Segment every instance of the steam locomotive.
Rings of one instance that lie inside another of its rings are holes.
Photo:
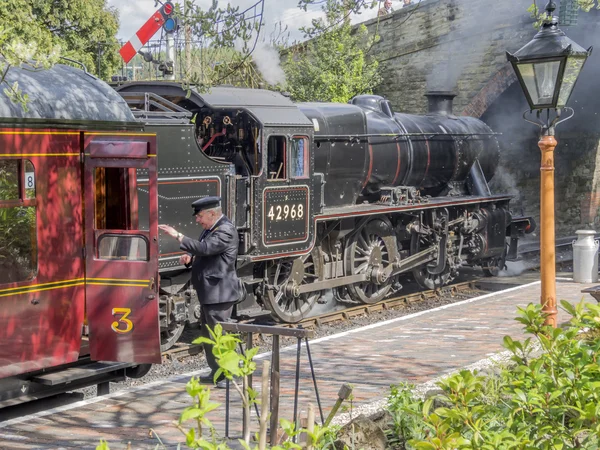
[[[246,300],[237,306],[237,315],[264,307],[280,322],[296,322],[308,316],[325,291],[332,289],[338,301],[353,303],[375,303],[401,289],[400,276],[409,273],[424,287],[434,289],[451,282],[464,264],[481,266],[486,274],[494,275],[515,252],[519,236],[535,229],[531,218],[511,216],[508,195],[492,195],[487,183],[498,166],[499,146],[490,127],[475,118],[452,116],[452,94],[445,92],[429,93],[429,113],[423,116],[395,113],[387,99],[373,95],[359,95],[346,104],[320,103],[295,103],[279,92],[216,86],[207,92],[183,88],[180,84],[165,82],[133,82],[115,86],[145,130],[156,134],[159,149],[158,194],[160,221],[171,224],[189,237],[200,233],[190,214],[190,203],[197,198],[212,195],[222,196],[224,213],[236,223],[240,238],[238,271],[248,290]],[[160,240],[160,315],[163,349],[177,341],[185,323],[197,321],[201,310],[189,282],[190,272],[178,262],[181,252],[174,240]]]

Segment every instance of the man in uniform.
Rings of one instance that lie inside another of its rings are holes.
[[[192,267],[192,284],[197,293],[202,310],[201,315],[201,336],[211,338],[206,325],[214,328],[217,322],[223,322],[230,319],[235,304],[240,300],[244,290],[236,273],[236,263],[239,239],[236,228],[228,218],[222,214],[220,203],[220,197],[206,197],[195,201],[192,205],[196,222],[201,225],[204,230],[198,240],[185,236],[169,225],[159,225],[160,229],[180,241],[180,249],[188,252],[180,257],[180,263]],[[208,364],[211,369],[211,374],[200,378],[201,382],[213,384],[214,376],[219,367],[212,352],[212,346],[204,344],[204,350]],[[224,387],[226,381],[222,378],[217,381],[217,387]]]

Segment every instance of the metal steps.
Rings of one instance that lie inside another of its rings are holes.
[[[34,376],[30,379],[33,382],[49,386],[54,386],[62,384],[69,384],[74,382],[99,377],[97,376],[133,366],[129,363],[96,362],[91,362],[84,365],[72,367],[56,372],[45,373]]]

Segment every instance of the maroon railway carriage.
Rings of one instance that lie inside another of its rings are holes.
[[[71,388],[123,378],[125,370],[131,375],[140,375],[148,367],[141,364],[160,362],[158,292],[157,165],[155,135],[144,132],[121,97],[103,82],[79,69],[58,65],[49,70],[9,69],[6,82],[12,84],[15,80],[30,99],[25,106],[12,102],[0,89],[0,342],[0,405],[10,404],[18,397],[30,399],[62,391],[67,384]],[[138,210],[144,210],[143,229],[138,220]]]

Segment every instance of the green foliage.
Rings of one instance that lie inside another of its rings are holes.
[[[35,228],[36,220],[36,207],[14,206],[0,208],[0,283],[15,282],[33,278],[36,262],[35,258],[36,252]],[[16,161],[5,160],[0,162],[0,200],[19,201],[18,165]],[[32,196],[34,194],[28,191],[28,195]]]
[[[367,57],[367,51],[373,40],[369,38],[368,32],[364,24],[353,30],[349,23],[345,22],[340,25],[325,29],[322,34],[302,45],[290,50],[284,63],[283,68],[286,74],[288,90],[295,101],[325,101],[345,103],[355,95],[369,93],[381,82],[378,62]]]
[[[577,2],[579,6],[583,11],[588,12],[595,6],[599,9],[600,9],[600,3],[597,2],[597,0],[577,0]]]
[[[179,420],[173,423],[175,427],[181,431],[185,438],[186,448],[210,450],[230,450],[229,446],[219,438],[213,425],[206,416],[221,405],[210,401],[210,390],[208,386],[201,384],[197,378],[193,377],[186,385],[186,391],[192,400],[192,405],[184,409],[180,415]],[[233,382],[234,387],[239,388],[234,377],[246,377],[254,372],[257,364],[252,360],[258,350],[258,346],[247,351],[245,356],[236,357],[231,353],[236,353],[237,344],[241,342],[237,334],[224,334],[221,326],[217,324],[214,329],[208,328],[212,339],[201,337],[196,339],[193,343],[200,344],[206,343],[213,345],[213,352],[220,367],[217,377],[222,374]],[[303,433],[307,433],[315,450],[333,449],[337,428],[333,427],[321,427],[315,424],[313,431],[309,433],[305,428],[297,429],[294,423],[284,419],[280,419],[280,425],[287,437],[279,446],[265,447],[274,450],[295,450],[303,448],[298,444],[294,443],[292,439]],[[243,389],[238,389],[243,401],[247,416],[250,416],[249,406],[256,401],[256,392],[247,387],[246,381]],[[257,450],[259,446],[251,446],[248,438],[238,442],[245,450]],[[102,440],[95,450],[109,450],[107,442]],[[159,443],[154,449],[159,450],[166,448],[159,438]],[[194,422],[194,427],[188,429],[184,428],[185,424],[190,421]],[[207,439],[205,430],[210,431]],[[149,430],[157,437],[153,430]],[[256,441],[260,440],[256,434]]]
[[[59,51],[56,47],[47,53],[40,53],[38,46],[34,41],[23,41],[13,36],[13,28],[0,24],[0,83],[4,92],[12,101],[21,105],[26,112],[27,110],[28,94],[24,94],[17,83],[9,84],[5,81],[7,72],[11,66],[22,64],[25,61],[30,61],[35,60],[35,63],[31,63],[32,70],[48,68],[58,60]]]
[[[520,308],[518,321],[524,324],[529,337],[521,342],[505,336],[504,345],[511,352],[513,367],[500,370],[497,376],[484,376],[466,371],[455,374],[439,383],[442,394],[424,401],[414,397],[409,386],[403,385],[392,389],[388,408],[394,419],[389,432],[397,443],[404,443],[407,449],[567,449],[574,448],[597,449],[600,444],[600,368],[597,361],[600,356],[600,342],[597,335],[600,330],[600,306],[581,303],[575,306],[561,301],[562,307],[573,316],[568,327],[554,329],[545,325],[540,305]],[[437,408],[430,412],[435,403]]]
[[[393,420],[386,432],[389,442],[395,447],[405,445],[405,437],[409,436],[414,439],[422,440],[426,438],[428,428],[423,420],[424,410],[424,402],[413,394],[414,385],[406,383],[402,383],[398,385],[392,386],[387,405],[387,410],[391,413]]]
[[[83,63],[90,72],[97,74],[97,65],[98,43],[101,43],[102,64],[100,72],[101,77],[108,79],[121,64],[118,50],[120,46],[116,38],[118,27],[118,19],[116,10],[108,8],[105,0],[4,0],[0,9],[0,22],[6,30],[10,30],[10,39],[6,38],[8,47],[2,46],[0,51],[10,64],[15,64],[13,54],[22,60],[39,59],[48,54],[46,59],[55,62],[59,54]]]
[[[348,22],[351,15],[359,15],[366,10],[375,8],[380,2],[376,0],[328,0],[324,2],[323,0],[299,0],[298,7],[306,11],[309,5],[314,5],[318,4],[322,5],[322,9],[325,14],[325,19],[319,18],[312,20],[311,26],[299,28],[309,38],[313,38],[320,35],[330,28],[335,27],[345,22]]]
[[[189,64],[183,69],[185,84],[194,85],[197,89],[204,90],[216,85],[225,83],[240,84],[244,85],[247,80],[253,80],[257,75],[250,58],[262,26],[261,17],[255,17],[253,10],[246,12],[228,3],[225,7],[220,7],[218,0],[212,0],[208,8],[204,8],[191,0],[186,0],[183,9],[176,5],[176,13],[179,17],[182,29],[189,28],[191,39],[195,44],[189,55]]]
[[[227,447],[217,442],[215,430],[212,424],[206,415],[221,405],[210,401],[210,389],[205,385],[201,384],[197,378],[193,377],[186,385],[186,391],[192,399],[193,405],[184,409],[180,416],[177,426],[185,436],[186,442],[186,446],[193,449],[201,448],[206,449],[223,449]],[[186,430],[181,425],[190,420],[195,421],[197,427]],[[210,440],[205,439],[203,435],[203,430],[205,426],[209,429],[211,438]]]
[[[245,355],[241,355],[235,350],[242,341],[237,334],[223,334],[223,330],[221,325],[217,324],[213,330],[208,327],[211,338],[199,337],[192,342],[195,344],[202,344],[206,343],[211,345],[213,353],[219,365],[219,369],[215,375],[215,380],[223,374],[227,379],[232,380],[236,377],[241,377],[251,375],[256,369],[256,363],[252,360],[260,348],[254,347],[246,352]]]
[[[527,12],[529,12],[531,17],[535,20],[533,25],[535,29],[539,29],[547,19],[547,14],[543,7],[545,4],[541,8],[537,6],[537,4],[535,1],[528,7]],[[576,6],[585,12],[589,12],[595,5],[600,10],[600,3],[596,0],[575,0]]]
[[[108,445],[107,441],[106,441],[102,439],[99,445],[97,445],[96,450],[110,450],[109,446]]]

